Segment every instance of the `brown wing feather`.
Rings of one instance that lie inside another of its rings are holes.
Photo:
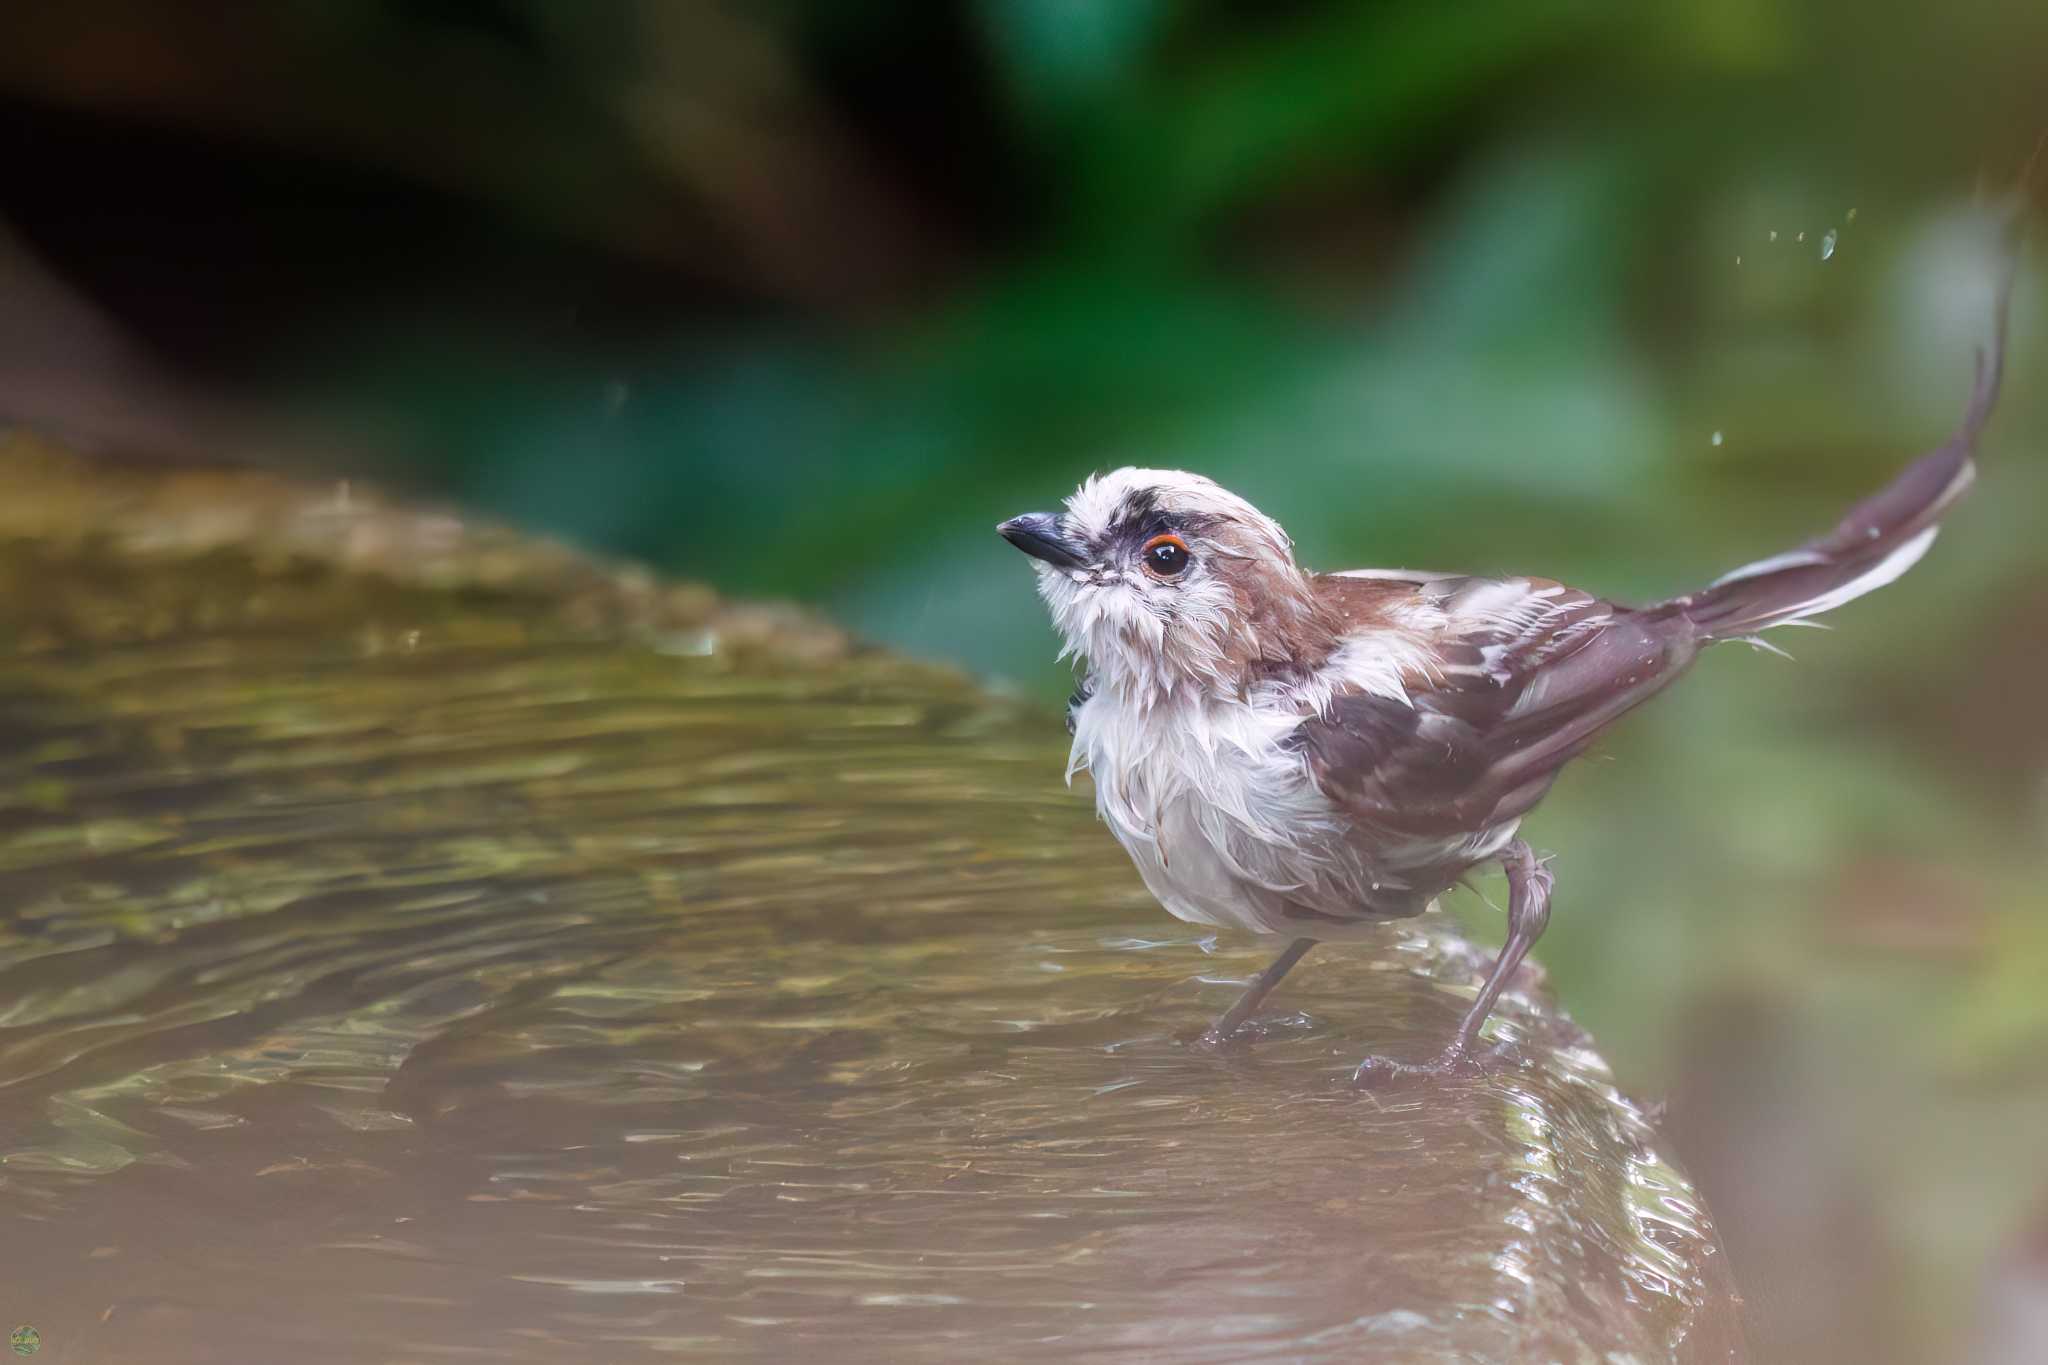
[[[1346,631],[1390,625],[1390,610],[1414,600],[1417,592],[1428,584],[1467,576],[1390,570],[1311,575],[1311,587],[1319,606]]]
[[[1979,355],[1976,380],[1964,417],[1949,442],[1906,468],[1889,486],[1855,506],[1833,531],[1793,551],[1738,570],[1706,589],[1643,609],[1627,609],[1544,580],[1471,578],[1398,572],[1317,577],[1311,583],[1340,644],[1382,633],[1394,644],[1421,646],[1426,662],[1405,676],[1407,702],[1360,689],[1342,694],[1290,735],[1322,789],[1366,826],[1413,843],[1414,857],[1441,856],[1433,871],[1449,870],[1473,836],[1524,814],[1541,798],[1563,764],[1584,750],[1605,726],[1676,679],[1704,643],[1737,638],[1831,609],[1896,578],[1922,554],[1942,513],[1970,486],[1974,449],[1995,405],[2002,373],[2008,305],[2016,257],[2009,239],[2001,256],[1991,346]],[[2024,205],[2017,199],[2002,224],[2009,238]]]
[[[1660,621],[1547,581],[1432,577],[1402,584],[1403,600],[1378,602],[1376,620],[1409,622],[1430,660],[1408,676],[1408,702],[1362,691],[1344,693],[1292,735],[1322,789],[1360,820],[1395,837],[1455,841],[1522,815],[1539,800],[1565,762],[1584,750],[1608,723],[1671,682],[1696,653],[1695,633],[1683,621]]]

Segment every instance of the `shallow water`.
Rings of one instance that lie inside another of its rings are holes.
[[[1317,951],[1276,996],[1259,1046],[1221,1059],[1183,1045],[1271,949],[1204,939],[1153,907],[1078,791],[1064,789],[1058,720],[874,655],[808,667],[735,657],[712,638],[609,642],[512,593],[437,591],[223,551],[181,565],[22,541],[0,550],[6,613],[0,716],[0,1187],[9,1218],[0,1314],[40,1330],[45,1360],[948,1360],[1728,1359],[1738,1349],[1724,1274],[1699,1200],[1584,1042],[1516,996],[1502,1020],[1531,1065],[1486,1080],[1363,1095],[1343,1083],[1364,1051],[1421,1057],[1454,1025],[1480,960],[1430,933]]]

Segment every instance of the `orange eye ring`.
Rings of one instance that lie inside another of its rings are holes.
[[[1191,558],[1187,545],[1178,535],[1167,533],[1152,537],[1143,547],[1140,557],[1146,568],[1157,577],[1173,579],[1184,572]]]

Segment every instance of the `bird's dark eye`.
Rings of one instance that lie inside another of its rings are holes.
[[[1167,578],[1176,577],[1184,571],[1190,561],[1190,554],[1185,544],[1176,535],[1167,534],[1153,537],[1144,547],[1141,557],[1147,568],[1160,577]]]

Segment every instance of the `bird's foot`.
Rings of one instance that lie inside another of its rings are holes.
[[[1248,1019],[1227,1031],[1214,1023],[1197,1035],[1183,1037],[1184,1044],[1193,1048],[1213,1054],[1238,1053],[1259,1042],[1301,1036],[1319,1027],[1316,1020],[1306,1013],[1297,1012],[1292,1014]]]
[[[1451,1078],[1470,1078],[1494,1074],[1511,1066],[1504,1044],[1477,1052],[1453,1045],[1430,1061],[1423,1063],[1404,1062],[1378,1055],[1370,1056],[1360,1063],[1353,1076],[1353,1086],[1363,1089],[1379,1089]]]

